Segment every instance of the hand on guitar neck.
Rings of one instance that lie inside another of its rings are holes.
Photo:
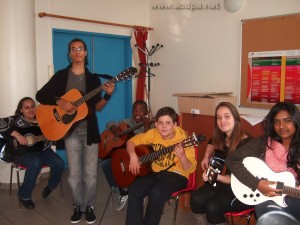
[[[155,115],[153,118],[150,114],[146,116],[144,116],[143,120],[144,132],[148,131],[151,127],[152,122],[156,121],[155,120]]]
[[[286,207],[285,196],[288,195],[296,198],[300,198],[300,189],[295,185],[296,181],[294,176],[291,172],[287,171],[280,172],[276,173],[270,168],[268,166],[265,162],[258,158],[252,157],[246,157],[243,161],[245,168],[255,177],[260,180],[257,189],[254,190],[244,184],[233,174],[231,174],[231,187],[234,194],[242,203],[249,205],[256,205],[266,201],[272,200],[282,207]]]
[[[115,125],[111,125],[111,127],[109,128],[112,133],[115,137],[117,137],[121,136],[121,134],[123,131],[120,127]]]
[[[205,182],[208,181],[211,185],[216,186],[216,182],[219,174],[221,174],[223,170],[224,166],[224,160],[216,157],[213,157],[210,161],[210,163],[207,171],[204,172],[203,177],[203,178]]]
[[[275,184],[276,186],[276,182],[272,181],[269,181],[265,179],[261,179],[263,180],[260,180],[257,188],[258,190],[259,191],[264,195],[268,197],[272,197],[282,195],[281,190],[276,189],[274,186]]]

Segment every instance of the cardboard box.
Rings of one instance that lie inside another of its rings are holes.
[[[214,115],[216,106],[221,102],[229,102],[233,104],[234,105],[236,105],[237,98],[236,97],[231,95],[233,93],[229,92],[223,93],[213,92],[210,92],[206,93],[176,93],[172,96],[176,96],[178,100],[178,108],[180,113],[205,114],[203,115]]]

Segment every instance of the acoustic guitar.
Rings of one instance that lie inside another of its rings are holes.
[[[38,126],[31,126],[33,127],[23,128],[19,128],[18,131],[20,133],[27,139],[28,144],[26,145],[20,145],[18,141],[14,137],[1,133],[0,136],[0,160],[4,162],[10,163],[27,154],[33,152],[39,152],[43,150],[44,146],[44,140],[46,140]]]
[[[140,145],[135,148],[137,154],[141,163],[140,173],[137,175],[132,174],[129,170],[130,157],[125,149],[121,148],[115,151],[112,155],[112,169],[113,175],[118,186],[123,188],[127,187],[139,176],[144,176],[152,171],[151,166],[151,162],[157,159],[162,156],[172,152],[177,144],[164,148],[158,151],[153,151],[151,147],[147,145]],[[202,142],[206,138],[203,136],[198,136],[194,135],[186,138],[180,143],[183,148],[194,146],[196,146]]]
[[[118,127],[121,132],[117,135],[114,135],[109,129],[102,132],[101,135],[101,143],[99,143],[99,152],[98,154],[99,158],[104,159],[111,158],[112,152],[116,149],[121,147],[126,144],[126,141],[130,139],[129,138],[133,136],[133,131],[143,126],[145,121],[141,121],[130,127],[125,123],[121,123]],[[151,118],[151,122],[155,120],[155,116]],[[145,116],[148,117],[150,116]]]
[[[294,175],[290,172],[287,171],[278,173],[273,172],[263,161],[257,158],[253,157],[246,157],[243,161],[244,165],[251,174],[260,179],[266,179],[270,181],[274,181],[277,182],[273,185],[269,185],[272,187],[279,190],[281,195],[272,197],[265,196],[259,191],[257,189],[254,191],[242,183],[231,173],[231,187],[237,199],[243,203],[249,205],[256,205],[266,201],[271,200],[275,202],[282,207],[286,207],[284,199],[286,195],[295,197],[300,198],[300,189],[295,187],[296,183]]]
[[[72,102],[77,109],[70,113],[66,113],[60,106],[54,105],[47,105],[39,104],[37,108],[36,115],[39,125],[45,137],[51,141],[55,141],[63,138],[68,131],[74,123],[85,118],[88,112],[88,108],[86,102],[87,101],[102,91],[105,84],[95,89],[83,96],[81,94],[77,89],[71,89],[64,95],[60,98],[67,101]],[[124,81],[130,78],[134,74],[137,72],[136,68],[132,67],[125,70],[118,75],[112,79],[107,82],[110,83],[115,83],[120,81]]]

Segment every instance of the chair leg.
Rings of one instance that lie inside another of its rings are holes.
[[[17,180],[18,190],[20,189],[20,180],[19,171],[22,170],[22,169],[17,166],[16,169],[17,176]],[[20,199],[18,195],[19,203],[19,209],[22,210],[22,204]]]
[[[104,209],[100,219],[98,225],[100,225],[105,214],[107,208],[110,201],[111,199],[112,201],[113,190],[114,192],[115,187],[112,187],[108,198]]]
[[[230,224],[229,221],[226,215],[225,218],[225,224],[228,225],[234,225],[233,216],[232,215],[230,216],[231,222]]]
[[[9,195],[11,196],[12,192],[12,185],[13,171],[14,166],[15,165],[11,164],[11,168],[10,179]]]
[[[247,221],[247,225],[251,224],[250,223],[251,218],[251,214],[250,214],[245,217]]]
[[[61,179],[60,184],[61,197],[61,201],[63,201],[63,196],[64,198],[63,193],[63,186],[62,181]]]
[[[177,211],[178,206],[178,202],[180,195],[181,194],[177,195],[175,199],[175,203],[173,217],[173,223],[171,224],[175,225],[176,221]]]

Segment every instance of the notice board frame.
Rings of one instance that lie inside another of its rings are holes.
[[[289,50],[300,49],[300,12],[295,14],[281,15],[269,17],[260,18],[246,19],[241,21],[242,36],[241,59],[241,73],[240,96],[240,106],[244,107],[253,108],[270,109],[275,103],[271,103],[249,102],[247,99],[249,85],[248,74],[248,53],[251,52],[272,51],[283,50]]]

